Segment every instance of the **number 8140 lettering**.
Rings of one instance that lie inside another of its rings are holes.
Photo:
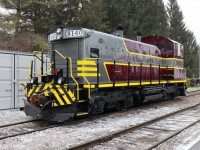
[[[83,37],[83,31],[81,30],[67,30],[65,35],[66,35],[67,38],[74,37]]]

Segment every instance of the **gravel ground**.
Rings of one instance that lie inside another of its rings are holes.
[[[178,110],[185,107],[189,105],[194,105],[200,101],[200,96],[194,96],[192,97],[188,97],[183,100],[171,100],[159,103],[155,103],[131,110],[127,113],[120,112],[116,114],[112,114],[107,117],[102,118],[91,122],[87,122],[81,123],[77,125],[70,125],[62,127],[58,127],[51,129],[17,137],[5,139],[0,141],[0,150],[9,150],[13,149],[22,150],[28,150],[26,149],[33,150],[38,149],[42,150],[51,149],[55,149],[60,150],[66,148],[70,148],[70,147],[78,144],[83,143],[88,140],[90,140],[107,135],[108,134],[114,132],[123,128],[127,128],[129,127],[162,115],[168,113]],[[17,110],[13,110],[9,111],[0,111],[1,124],[6,124],[24,120],[26,119],[30,119],[30,117],[26,117],[23,113]],[[175,146],[181,148],[181,146],[186,145],[191,146],[191,142],[195,143],[192,139],[190,142],[181,141]],[[200,139],[197,135],[195,140]],[[176,141],[173,141],[174,145]],[[174,149],[174,147],[171,148]]]

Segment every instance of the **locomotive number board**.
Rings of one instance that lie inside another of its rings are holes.
[[[65,37],[68,38],[82,37],[84,36],[84,34],[83,30],[66,30],[65,33]]]

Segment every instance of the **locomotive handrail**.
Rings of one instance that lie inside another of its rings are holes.
[[[44,53],[40,51],[34,51],[33,53],[36,58],[35,59],[34,57],[34,62],[36,59],[37,57],[37,59],[41,61],[41,65],[40,63],[41,67],[41,74],[38,74],[38,76],[42,76],[43,74],[43,62],[44,64],[43,59],[43,55]],[[40,60],[39,55],[41,55],[41,59]]]
[[[90,82],[88,81],[83,72],[83,77],[89,86],[88,91],[88,96],[90,99],[91,86]],[[82,60],[97,60],[99,58],[85,58]],[[84,70],[83,71],[84,73]]]
[[[70,60],[70,75],[72,79],[73,79],[77,86],[77,100],[79,100],[79,85],[75,78],[73,77],[72,72],[72,59],[69,57],[66,58]]]
[[[67,59],[67,57],[66,57],[59,52],[58,50],[55,50],[53,51],[60,55],[63,59]]]
[[[72,72],[72,59],[70,57],[66,57],[59,52],[58,50],[55,50],[53,51],[60,55],[63,59],[67,60],[67,58],[70,62],[70,75],[72,79],[73,79],[76,84],[77,88],[77,100],[79,100],[79,85],[75,78],[73,77]]]

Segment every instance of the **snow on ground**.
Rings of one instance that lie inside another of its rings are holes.
[[[178,100],[180,101],[174,100],[177,102],[175,103],[172,101],[168,101],[160,103],[151,104],[143,107],[136,108],[131,110],[127,113],[120,112],[116,114],[112,114],[107,117],[104,117],[100,119],[92,121],[81,123],[77,125],[71,125],[60,127],[55,128],[26,135],[12,138],[5,139],[0,141],[0,149],[3,150],[11,149],[24,150],[28,149],[30,150],[41,149],[39,150],[52,149],[57,149],[57,150],[69,148],[74,145],[80,144],[86,142],[84,141],[92,140],[96,138],[104,136],[122,129],[123,128],[127,128],[134,125],[138,124],[156,117],[162,116],[164,114],[172,112],[180,109],[189,105],[194,105],[200,101],[200,96],[194,96],[190,98],[189,97],[184,100]],[[13,112],[6,114],[6,111],[0,112],[1,122],[7,121],[8,122],[12,120],[11,118],[14,114],[18,115],[17,110],[12,110]],[[1,117],[2,115],[9,117],[8,119],[5,117]],[[22,118],[25,117],[20,112]],[[15,116],[14,119],[21,118]],[[9,114],[11,115],[10,118]]]
[[[165,143],[154,149],[155,150],[166,150],[170,149],[177,150],[187,150],[189,149],[199,141],[200,141],[200,123],[197,123],[197,124],[182,132],[173,138],[169,140]]]
[[[3,125],[9,124],[11,123],[15,123],[23,121],[31,120],[32,119],[31,117],[27,117],[23,111],[19,111],[18,109],[13,109],[9,110],[1,110],[0,113],[0,126]]]
[[[200,90],[200,85],[196,85],[198,86],[193,86],[188,88],[187,90],[188,92],[193,91]]]

